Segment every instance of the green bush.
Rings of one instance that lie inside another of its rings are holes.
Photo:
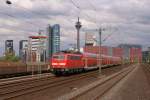
[[[0,61],[4,61],[6,59],[4,57],[0,57]]]
[[[11,55],[7,55],[4,57],[0,57],[0,61],[9,61],[16,62],[20,60],[18,56]]]

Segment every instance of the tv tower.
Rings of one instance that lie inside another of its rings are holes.
[[[80,51],[80,36],[79,31],[80,33],[80,29],[82,26],[80,20],[79,22],[79,18],[78,16],[78,20],[75,25],[75,26],[77,30],[77,49],[79,53]]]

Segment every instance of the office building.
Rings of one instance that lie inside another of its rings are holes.
[[[46,35],[48,35],[47,48],[47,58],[50,59],[53,53],[59,52],[60,50],[60,28],[59,24],[56,24],[52,26],[50,25],[48,25],[47,32],[48,30],[48,34]]]
[[[19,43],[19,56],[24,63],[26,60],[26,58],[27,54],[26,56],[28,45],[28,40],[21,40]]]
[[[15,53],[14,54],[13,44],[13,40],[6,40],[5,43],[5,55],[14,55]]]

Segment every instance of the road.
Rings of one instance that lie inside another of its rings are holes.
[[[100,98],[98,99],[103,100],[150,100],[150,72],[145,68],[150,66],[138,65],[135,70],[123,79],[118,84],[112,88]]]

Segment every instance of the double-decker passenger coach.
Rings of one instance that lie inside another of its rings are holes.
[[[52,69],[55,74],[65,73],[69,73],[80,72],[85,70],[94,69],[98,69],[97,63],[98,65],[99,63],[98,55],[90,53],[72,53],[66,52],[68,53],[62,52],[58,53],[53,54],[52,59]],[[101,56],[101,61],[102,67],[106,67],[110,65],[114,65],[121,64],[121,58],[119,57],[115,57],[111,56],[101,55],[102,57]]]

